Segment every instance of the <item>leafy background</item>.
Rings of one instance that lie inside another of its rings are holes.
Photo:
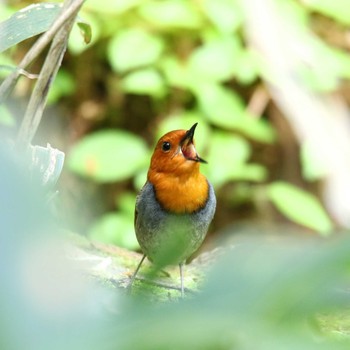
[[[250,43],[246,30],[248,16],[242,0],[166,0],[162,1],[140,0],[89,0],[84,4],[70,38],[67,53],[49,95],[49,104],[33,144],[49,143],[67,153],[65,167],[58,186],[60,191],[58,211],[68,229],[93,239],[137,250],[133,226],[135,196],[144,183],[153,145],[162,134],[172,129],[187,128],[199,121],[196,137],[199,154],[210,163],[201,168],[214,185],[218,199],[218,209],[206,243],[208,249],[222,243],[235,248],[211,272],[200,296],[184,303],[161,306],[155,309],[146,304],[107,294],[94,286],[82,286],[71,274],[72,266],[55,267],[63,265],[59,259],[41,271],[52,259],[51,250],[41,246],[39,237],[28,251],[20,247],[28,238],[5,234],[18,224],[36,231],[35,223],[47,215],[40,198],[20,186],[14,196],[10,196],[7,184],[26,184],[25,173],[18,174],[0,153],[5,181],[0,182],[1,197],[13,199],[0,209],[0,217],[5,229],[0,231],[0,237],[8,244],[1,244],[0,266],[10,275],[28,276],[20,287],[8,276],[0,297],[0,301],[6,309],[3,342],[5,347],[47,349],[47,345],[75,349],[99,346],[103,348],[229,348],[246,349],[258,348],[275,349],[348,348],[349,321],[348,309],[349,238],[339,233],[343,225],[330,214],[323,189],[327,168],[323,154],[301,141],[283,109],[274,99],[267,81],[268,67]],[[350,9],[346,0],[275,1],[281,22],[288,23],[299,32],[310,32],[313,40],[300,39],[306,64],[294,72],[300,85],[321,97],[332,96],[349,105],[350,49],[349,39]],[[41,12],[31,9],[35,24],[19,25],[14,16],[10,30],[20,33],[22,37],[3,37],[9,27],[0,26],[0,79],[5,78],[37,39],[33,36],[43,32],[58,10],[57,6],[48,7]],[[21,78],[11,99],[0,107],[1,136],[6,140],[14,138],[35,81],[28,76]],[[0,20],[5,21],[10,16],[31,3],[24,1],[0,3]],[[32,74],[39,72],[44,55],[27,70]],[[241,235],[258,234],[256,239],[241,242]],[[104,315],[105,309],[112,310],[113,317]],[[20,330],[27,336],[15,337]],[[72,288],[66,296],[66,284]],[[291,234],[296,240],[284,239]],[[66,334],[61,338],[57,328]]]
[[[235,0],[205,1],[134,1],[126,0],[113,2],[90,0],[84,5],[79,17],[91,26],[92,40],[86,45],[77,25],[71,34],[68,51],[49,96],[50,107],[38,133],[37,142],[46,143],[48,132],[57,147],[67,152],[66,174],[61,181],[67,215],[81,220],[74,220],[78,231],[98,239],[134,249],[138,246],[133,236],[132,219],[133,211],[132,198],[142,186],[154,143],[161,134],[171,129],[186,128],[199,121],[196,138],[199,152],[210,163],[202,169],[215,187],[219,201],[219,208],[211,232],[216,232],[240,220],[253,220],[257,222],[286,222],[325,234],[331,231],[333,224],[323,207],[318,184],[322,178],[322,163],[306,152],[303,145],[299,145],[292,131],[271,98],[261,77],[265,68],[255,51],[248,45],[243,26],[245,20],[241,2]],[[318,69],[304,73],[301,81],[316,92],[341,94],[348,99],[348,79],[350,75],[350,59],[347,53],[348,43],[345,36],[349,20],[341,1],[285,1],[280,7],[280,16],[292,21],[294,26],[311,30],[317,35],[314,46],[309,49],[314,57],[323,57]],[[4,63],[13,65],[32,41],[27,41],[6,51],[1,57]],[[2,5],[3,18],[29,3],[24,2]],[[2,124],[12,130],[17,122],[7,110],[2,115]],[[18,96],[25,98],[31,89],[31,82],[22,80],[17,91]],[[41,66],[39,61],[32,71]]]

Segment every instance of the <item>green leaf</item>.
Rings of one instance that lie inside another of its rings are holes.
[[[126,214],[116,212],[118,213],[108,213],[104,215],[99,219],[95,222],[89,231],[88,235],[91,239],[103,242],[117,245],[131,250],[135,250],[139,248],[139,244],[138,243],[135,235],[133,222],[133,218]]]
[[[85,43],[88,44],[91,42],[92,36],[92,32],[90,24],[84,21],[80,21],[79,23],[78,21],[78,26],[80,30],[83,37]]]
[[[86,136],[75,144],[68,157],[68,165],[71,170],[78,174],[95,180],[99,182],[103,182],[120,181],[133,176],[142,165],[147,155],[147,147],[142,139],[125,131],[119,130],[102,130]]]
[[[260,66],[256,52],[247,48],[242,50],[237,62],[237,67],[235,72],[235,76],[238,81],[243,84],[246,85],[252,84],[258,77],[260,72],[259,71]]]
[[[228,33],[230,34],[239,28],[243,21],[243,15],[238,0],[205,0],[201,2],[203,9],[208,18],[213,22],[218,30],[224,33]]]
[[[332,222],[318,200],[315,196],[288,183],[282,182],[275,182],[267,186],[267,193],[269,198],[272,202],[286,217],[295,222],[317,231],[324,235],[328,235],[333,227]]]
[[[238,95],[219,85],[207,83],[205,84],[201,83],[197,85],[194,81],[194,91],[198,100],[200,108],[204,113],[210,122],[214,123],[217,126],[225,128],[235,128],[244,113],[244,106],[242,101]]]
[[[196,75],[202,79],[207,79],[215,81],[222,81],[229,80],[234,73],[237,66],[236,64],[240,54],[241,48],[237,38],[231,36],[229,37],[219,37],[204,44],[193,51],[188,61],[188,68],[192,74]]]
[[[139,8],[140,15],[154,25],[170,28],[184,28],[195,29],[200,27],[202,21],[198,11],[193,5],[190,1],[184,0],[164,0],[162,1],[155,1],[147,2]]]
[[[247,113],[244,105],[239,96],[232,91],[217,84],[199,83],[194,81],[195,86],[193,88],[198,100],[200,109],[201,109],[208,120],[215,125],[223,128],[239,130],[248,136],[260,142],[272,143],[275,139],[275,131],[268,123],[261,119],[257,119]]]
[[[161,60],[160,64],[162,70],[169,85],[174,87],[186,89],[190,86],[190,76],[188,70],[187,64],[185,62],[181,62],[177,57],[168,55]]]
[[[350,25],[350,10],[349,1],[347,0],[306,0],[303,2],[313,10],[330,17],[341,23],[345,25]]]
[[[85,6],[79,13],[77,20],[77,26],[73,26],[69,36],[68,45],[69,52],[73,54],[73,55],[77,55],[89,48],[100,39],[101,31],[101,24],[97,19],[96,15],[86,11]]]
[[[216,35],[216,38],[210,38],[204,45],[200,46],[192,52],[187,61],[181,60],[177,57],[173,55],[168,55],[161,60],[161,68],[169,85],[179,88],[192,90],[196,94],[200,95],[204,86],[213,81],[213,83],[228,80],[234,76],[240,81],[247,84],[252,82],[257,78],[259,70],[256,55],[252,52],[242,48],[240,43],[234,38],[221,37]]]
[[[114,70],[120,72],[124,72],[134,68],[155,63],[158,59],[163,49],[164,44],[160,37],[151,34],[141,29],[134,28],[132,29],[126,29],[116,34],[108,45],[108,58]]]
[[[136,94],[148,95],[156,97],[161,97],[165,95],[166,91],[164,81],[158,71],[154,69],[143,69],[131,73],[126,76],[122,81],[122,87],[123,91]]]
[[[263,168],[253,164],[253,168],[249,169],[251,165],[245,164],[251,155],[251,148],[248,142],[243,137],[226,132],[221,132],[217,131],[212,133],[208,148],[208,154],[206,158],[208,165],[207,167],[203,166],[202,170],[208,177],[215,186],[221,186],[227,181],[240,179],[241,180],[256,180],[258,181],[264,179],[266,173]]]
[[[5,50],[17,44],[22,41],[34,36],[42,33],[48,30],[62,9],[62,4],[44,3],[40,4],[33,4],[15,13],[7,20],[1,23],[0,24],[0,52]],[[76,33],[79,32],[80,39],[82,35],[85,42],[85,48],[87,43],[91,41],[92,36],[91,25],[85,21],[78,17],[76,21],[80,31],[74,26],[71,33],[70,42],[75,41],[75,43],[69,45],[73,46],[72,53],[77,46],[82,52],[82,49],[81,41],[75,40]]]
[[[46,31],[51,25],[62,9],[62,4],[42,3],[40,4],[33,4],[15,13],[7,20],[0,23],[0,53],[10,47],[15,45],[22,41]]]

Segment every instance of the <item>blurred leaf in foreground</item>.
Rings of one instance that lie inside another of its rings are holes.
[[[40,179],[36,179],[34,172],[28,176],[28,161],[1,147],[0,152],[0,163],[2,167],[0,178],[0,271],[1,278],[0,299],[0,349],[26,349],[44,350],[49,348],[53,350],[64,349],[68,350],[95,349],[98,345],[97,336],[99,327],[92,320],[104,322],[101,317],[102,311],[97,301],[107,297],[106,291],[87,281],[83,274],[84,269],[82,263],[68,258],[68,244],[63,240],[62,232],[53,219],[48,207],[47,199],[44,195],[44,186],[39,185]]]
[[[284,236],[264,238],[260,237],[236,238],[233,246],[228,243],[223,244],[230,247],[208,274],[208,279],[200,294],[187,294],[187,299],[180,302],[170,302],[156,305],[137,298],[122,298],[115,289],[116,299],[111,299],[110,293],[94,288],[86,280],[86,269],[82,268],[83,261],[74,260],[73,249],[70,255],[70,260],[66,259],[67,246],[59,243],[59,232],[50,222],[46,204],[41,198],[39,190],[29,185],[24,172],[0,154],[0,160],[4,168],[0,175],[0,195],[7,201],[0,201],[1,244],[0,267],[3,285],[0,291],[1,329],[0,346],[5,349],[100,349],[255,349],[278,350],[321,349],[344,350],[350,347],[349,328],[342,339],[331,337],[330,325],[326,334],[321,332],[323,317],[318,321],[319,315],[336,314],[350,306],[349,290],[350,237],[340,235],[332,240],[291,239]],[[333,321],[339,328],[339,320]],[[212,255],[217,258],[217,250]]]
[[[291,349],[347,349],[350,344],[350,338],[336,339],[323,335],[318,327],[317,314],[324,312],[333,312],[349,305],[350,300],[348,291],[350,258],[350,239],[343,237],[336,241],[310,240],[302,241],[279,236],[267,239],[256,237],[235,240],[235,245],[210,272],[208,280],[201,293],[180,303],[171,303],[155,307],[137,302],[131,306],[127,313],[118,318],[114,327],[109,332],[115,336],[115,345],[122,349],[263,349],[269,350]]]

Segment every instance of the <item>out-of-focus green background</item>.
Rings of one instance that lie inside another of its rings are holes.
[[[92,26],[92,42],[86,45],[77,25],[73,30],[66,55],[50,94],[50,106],[47,110],[36,140],[39,144],[49,142],[68,154],[65,174],[61,181],[61,189],[68,215],[75,219],[79,215],[78,230],[96,239],[111,242],[134,249],[137,243],[133,237],[133,204],[135,195],[143,184],[153,146],[159,136],[172,129],[188,128],[195,122],[199,122],[196,138],[199,152],[210,163],[202,169],[215,187],[219,202],[217,214],[212,229],[212,233],[241,220],[264,222],[287,220],[327,234],[332,224],[312,195],[320,196],[319,183],[323,174],[322,163],[308,154],[306,145],[298,143],[290,125],[274,102],[263,80],[264,63],[248,41],[244,25],[246,19],[242,4],[236,0],[204,1],[104,1],[90,0],[85,3],[79,16]],[[315,37],[311,47],[300,42],[300,49],[307,48],[309,60],[317,59],[321,69],[299,70],[300,83],[319,93],[335,93],[348,100],[350,68],[348,33],[349,18],[339,1],[279,1],[278,6],[279,15],[301,31],[310,29]],[[11,50],[6,57],[14,65],[33,41],[28,41]],[[24,7],[29,2],[16,2],[2,6],[3,15]],[[30,94],[32,83],[22,80],[17,93],[24,99]],[[14,124],[13,118],[3,118],[3,124]],[[34,72],[41,66],[38,61],[30,70]]]
[[[350,4],[346,0],[86,0],[77,19],[87,39],[91,28],[91,42],[86,44],[78,26],[74,26],[63,62],[49,94],[49,102],[32,145],[48,144],[66,153],[65,167],[58,183],[59,194],[54,199],[54,219],[48,209],[52,204],[35,183],[32,170],[9,156],[36,80],[31,78],[41,70],[47,50],[24,73],[12,94],[0,108],[0,219],[0,324],[0,349],[7,349],[267,349],[349,349],[349,291],[350,143],[349,111],[350,97]],[[217,211],[203,251],[224,244],[226,253],[214,249],[209,257],[219,261],[206,272],[206,279],[199,294],[187,294],[187,300],[159,305],[124,296],[120,290],[91,281],[91,273],[112,265],[112,254],[98,258],[82,253],[62,232],[73,231],[94,240],[110,243],[132,250],[138,250],[133,227],[135,197],[145,181],[149,162],[155,142],[165,132],[175,129],[189,129],[195,122],[198,153],[209,162],[201,168],[215,188],[218,201]],[[39,19],[31,26],[22,27],[18,21],[8,36],[9,27],[1,26],[12,14],[32,4],[28,1],[0,2],[0,45],[16,42],[16,34],[45,31],[57,12],[57,6],[32,7],[31,14]],[[0,55],[0,84],[9,74],[38,39],[34,37],[7,47]],[[17,20],[29,13],[18,12]]]
[[[242,221],[254,224],[289,223],[309,232],[329,233],[334,224],[325,210],[321,187],[327,165],[322,162],[322,154],[311,153],[307,142],[301,142],[295,133],[294,126],[285,116],[285,111],[273,98],[266,78],[269,67],[249,39],[247,27],[247,10],[242,2],[235,0],[217,0],[186,1],[176,0],[154,1],[124,0],[114,1],[88,0],[78,15],[91,26],[92,40],[86,45],[77,25],[73,30],[62,66],[50,92],[49,104],[34,142],[41,144],[49,143],[67,153],[65,171],[59,183],[65,214],[75,226],[75,230],[95,239],[113,243],[132,249],[137,249],[133,228],[133,215],[135,195],[144,183],[152,149],[158,137],[172,129],[185,129],[198,122],[196,137],[199,154],[209,162],[201,168],[215,187],[218,199],[218,209],[211,230],[211,236]],[[349,85],[350,70],[348,5],[343,1],[286,1],[276,1],[278,19],[296,29],[295,44],[305,62],[294,73],[300,85],[314,93],[337,96],[347,104],[350,100]],[[13,47],[0,56],[3,64],[15,65],[34,42],[35,37]],[[21,105],[1,115],[1,125],[12,132],[20,124]],[[25,101],[31,92],[33,81],[21,78],[14,98]],[[23,1],[15,1],[1,5],[1,19],[31,3]],[[32,73],[37,72],[41,64],[41,59],[29,68]],[[309,41],[304,33],[313,36]]]

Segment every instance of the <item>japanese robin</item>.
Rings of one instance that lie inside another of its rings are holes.
[[[136,199],[135,216],[135,230],[138,241],[143,252],[143,256],[132,277],[129,286],[130,288],[145,258],[161,266],[173,264],[178,264],[180,269],[181,289],[181,296],[184,296],[183,264],[202,244],[214,215],[216,207],[216,199],[213,187],[200,171],[200,163],[207,163],[197,153],[194,142],[194,134],[197,124],[196,122],[189,130],[176,130],[167,133],[159,139],[152,156],[146,182]]]

